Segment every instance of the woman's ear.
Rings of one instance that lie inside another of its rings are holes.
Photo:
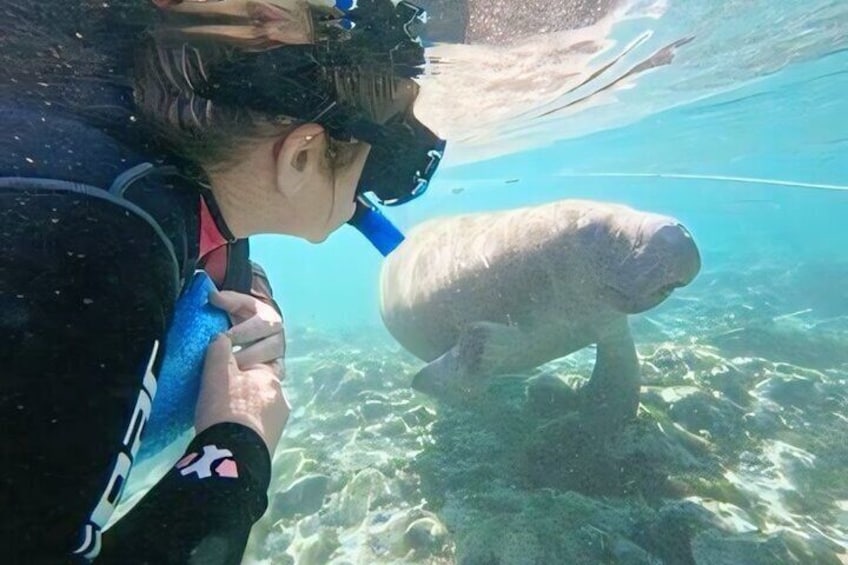
[[[309,123],[297,127],[286,135],[275,147],[276,184],[277,191],[286,197],[290,197],[299,192],[314,179],[316,174],[320,173],[325,157],[327,142],[324,129],[319,124]]]

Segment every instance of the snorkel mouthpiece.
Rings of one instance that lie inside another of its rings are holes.
[[[364,235],[384,257],[388,255],[404,241],[404,235],[364,195],[358,195],[356,202],[356,210],[349,223]]]

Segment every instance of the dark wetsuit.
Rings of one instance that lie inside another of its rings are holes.
[[[99,532],[114,508],[138,445],[163,352],[162,343],[179,290],[198,264],[200,192],[178,177],[150,175],[130,184],[119,203],[101,197],[118,175],[149,158],[129,150],[99,130],[45,107],[32,111],[0,103],[0,328],[0,499],[5,516],[0,521],[0,563],[45,563],[86,562],[84,555],[99,554],[95,563],[239,563],[252,525],[266,510],[271,458],[260,436],[239,424],[219,424],[196,436],[178,465],[121,520],[101,536]],[[246,241],[228,245],[230,270],[223,287],[246,293],[257,280],[247,258]],[[69,181],[57,186],[32,186],[33,177]],[[70,183],[85,183],[101,193],[99,198]]]

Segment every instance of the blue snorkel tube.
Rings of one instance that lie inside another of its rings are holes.
[[[354,227],[364,235],[384,257],[388,255],[403,242],[404,238],[402,233],[389,219],[384,216],[374,204],[363,195],[359,194],[356,200],[356,211],[348,223]]]
[[[404,235],[391,221],[382,214],[377,206],[364,195],[371,183],[373,177],[363,183],[361,178],[355,202],[357,206],[352,217],[348,222],[365,236],[385,258],[405,240]],[[425,166],[414,171],[411,179],[410,188],[406,190],[397,190],[397,186],[392,183],[374,183],[378,186],[391,187],[388,191],[373,191],[381,204],[388,206],[398,206],[417,198],[425,193],[442,158],[446,143],[421,126],[418,130],[420,142],[423,138],[423,142],[431,148],[418,157],[424,161]],[[365,166],[366,173],[371,162],[371,155]],[[383,196],[380,192],[387,192],[388,197]]]

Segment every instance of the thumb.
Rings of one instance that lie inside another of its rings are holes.
[[[218,421],[222,403],[226,406],[229,395],[229,388],[230,375],[238,374],[237,364],[232,352],[231,342],[225,334],[219,334],[207,348],[203,371],[195,409],[194,421],[196,432],[200,433]]]

